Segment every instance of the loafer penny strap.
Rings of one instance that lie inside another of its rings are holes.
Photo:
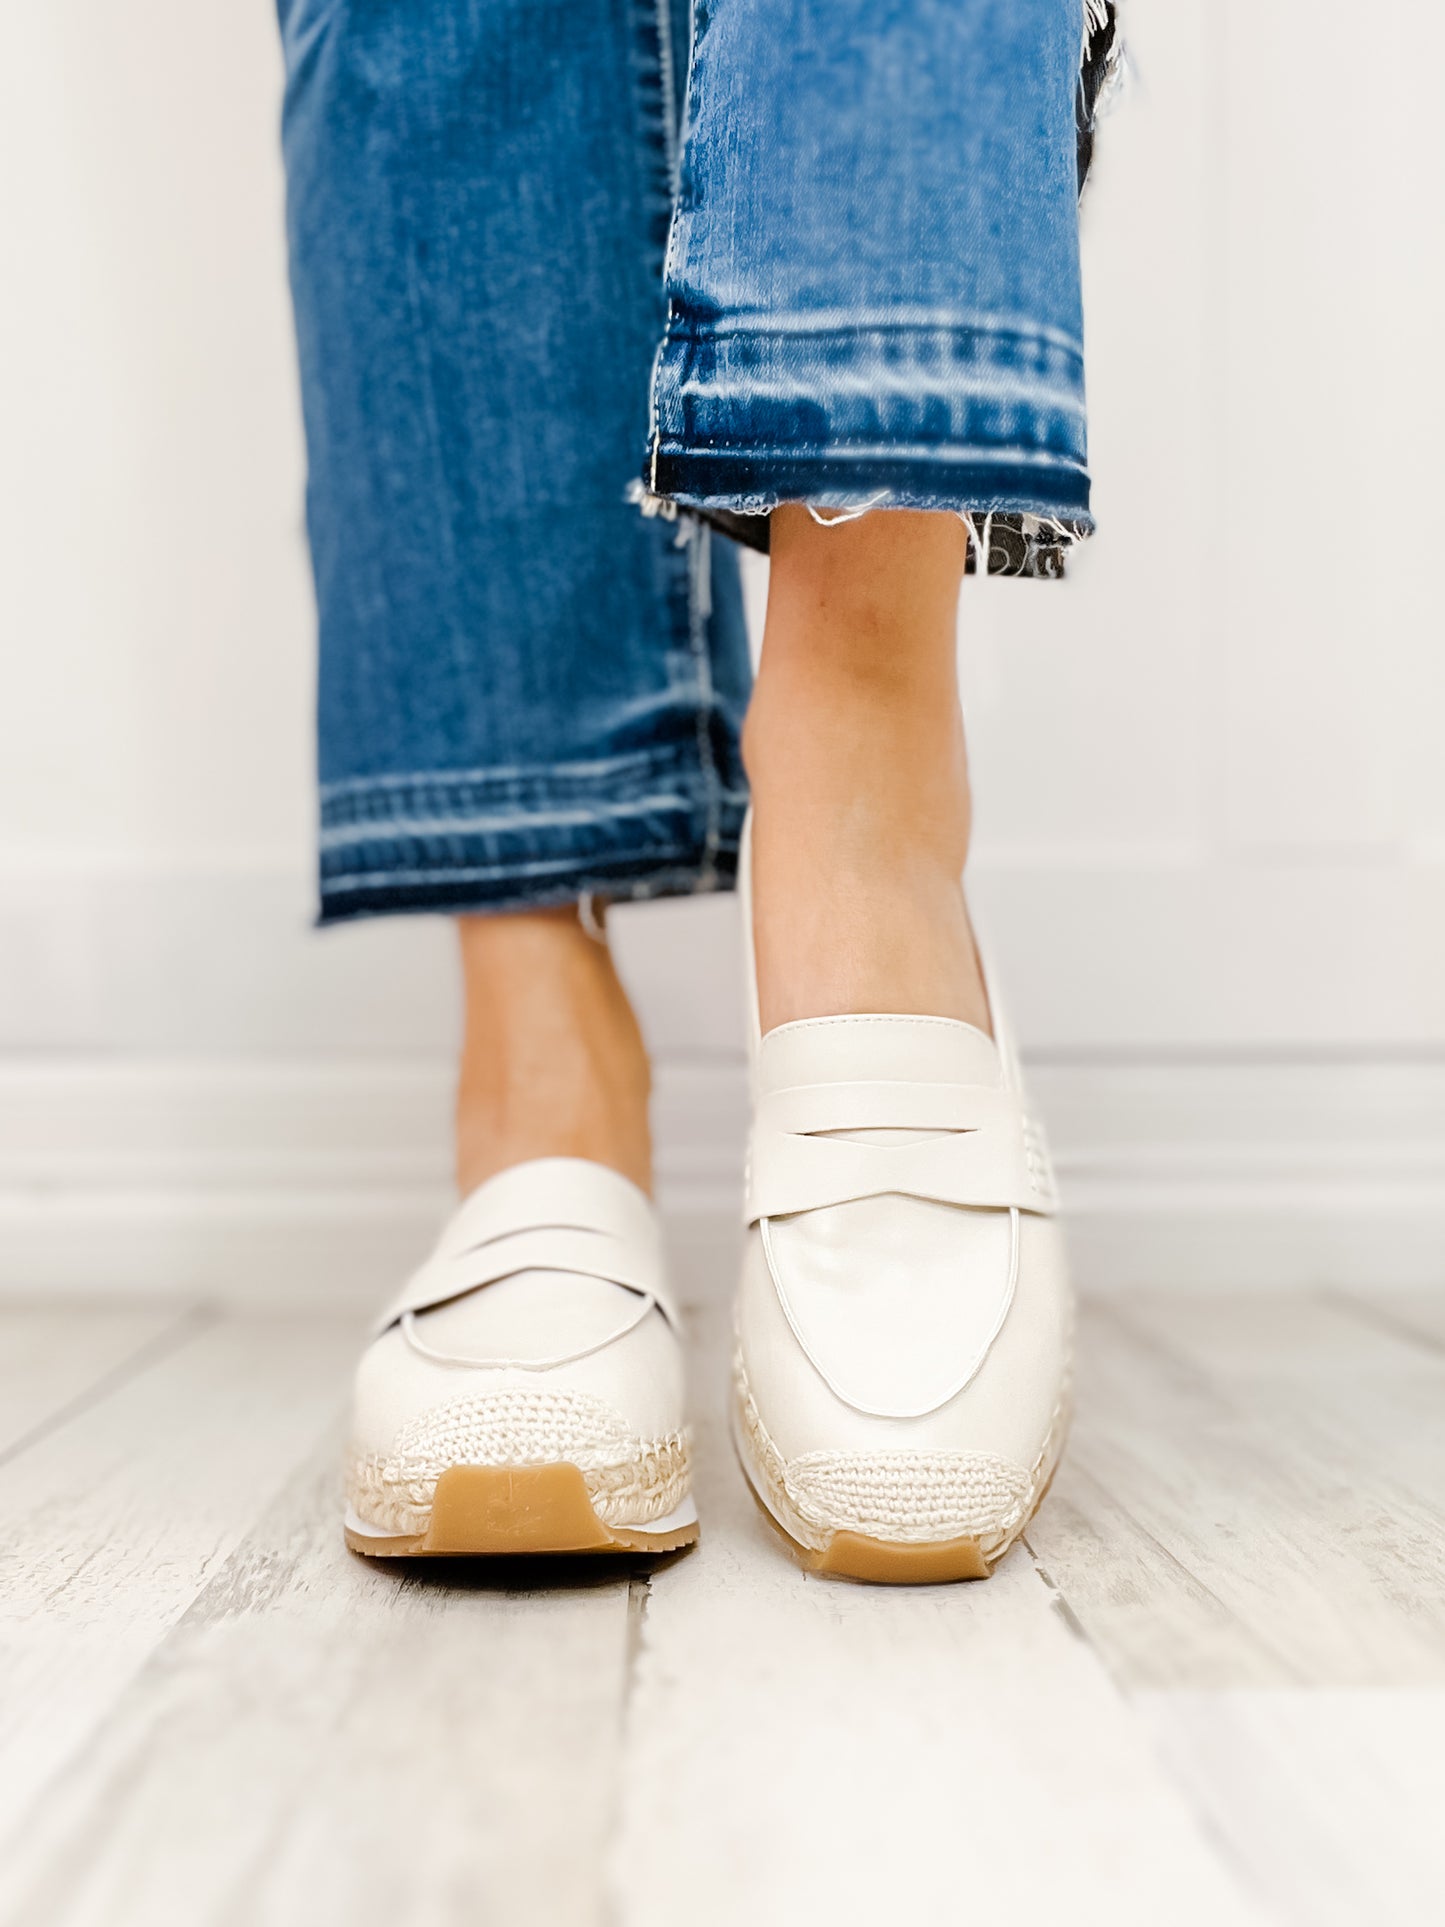
[[[1051,1214],[1057,1205],[1043,1134],[1014,1091],[998,1086],[942,1082],[869,1080],[784,1086],[761,1092],[757,1101],[747,1177],[748,1222],[890,1193],[962,1206],[1012,1208]],[[904,1132],[900,1141],[860,1140],[843,1132]]]
[[[679,1318],[666,1281],[660,1234],[651,1208],[640,1194],[612,1199],[605,1181],[588,1182],[589,1195],[569,1195],[566,1183],[556,1186],[544,1200],[535,1186],[483,1187],[466,1200],[443,1231],[433,1254],[413,1274],[373,1330],[379,1334],[410,1313],[425,1311],[524,1271],[568,1273],[605,1280],[653,1301],[676,1330]],[[605,1173],[619,1187],[627,1181]]]

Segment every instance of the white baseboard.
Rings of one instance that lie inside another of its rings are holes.
[[[380,1299],[424,1249],[448,1200],[449,1071],[443,1063],[9,1061],[0,1063],[0,1291],[29,1294],[132,1295],[365,1307]],[[1135,1063],[1101,1060],[1033,1064],[1033,1093],[1051,1128],[1077,1273],[1084,1289],[1445,1288],[1445,1063],[1416,1061]],[[666,1058],[657,1069],[659,1195],[680,1236],[735,1237],[745,1102],[741,1065],[731,1057]]]

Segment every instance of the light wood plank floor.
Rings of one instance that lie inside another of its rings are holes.
[[[357,1329],[334,1317],[248,1316],[181,1307],[0,1306],[0,1921],[19,1927],[448,1923],[607,1927],[819,1922],[1198,1923],[1434,1923],[1442,1917],[1445,1722],[1445,1312],[1439,1299],[1137,1297],[1093,1302],[1084,1312],[1079,1419],[1068,1465],[1027,1542],[987,1585],[886,1591],[801,1576],[742,1488],[723,1426],[727,1249],[695,1238],[681,1256],[691,1319],[704,1538],[697,1550],[649,1571],[642,1565],[378,1568],[343,1551],[335,1512],[341,1409]]]

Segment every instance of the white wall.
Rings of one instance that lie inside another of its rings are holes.
[[[1101,536],[1065,586],[987,584],[968,597],[961,629],[980,820],[975,886],[1052,1110],[1090,1277],[1434,1277],[1445,1216],[1445,758],[1437,450],[1445,441],[1439,212],[1445,193],[1439,90],[1445,19],[1427,0],[1271,0],[1127,0],[1140,85],[1105,130],[1086,215],[1091,415]],[[428,920],[310,933],[310,601],[301,531],[302,464],[282,246],[273,11],[172,0],[53,0],[0,18],[0,492],[0,1280],[67,1285],[104,1242],[109,1278],[156,1282],[178,1263],[214,1283],[384,1270],[426,1221],[443,1184],[446,1055],[456,1022],[447,930]],[[660,1056],[673,1194],[724,1196],[736,1132],[736,989],[718,930],[729,904],[637,911],[622,934]]]

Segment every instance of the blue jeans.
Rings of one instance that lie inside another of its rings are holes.
[[[477,910],[710,889],[731,881],[746,794],[738,737],[751,682],[735,552],[718,530],[765,547],[768,511],[784,500],[841,510],[875,503],[964,513],[988,568],[1051,575],[1088,520],[1076,208],[1085,0],[695,0],[602,0],[278,0],[288,72],[284,124],[290,251],[309,454],[308,517],[320,614],[319,751],[322,920],[393,911]]]

